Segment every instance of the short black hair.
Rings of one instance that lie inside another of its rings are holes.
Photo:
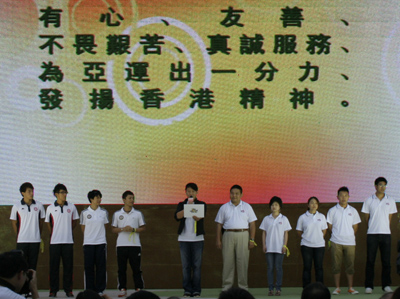
[[[160,297],[153,293],[149,291],[144,290],[140,290],[140,291],[135,292],[130,295],[127,299],[160,299]]]
[[[185,188],[185,192],[188,188],[190,188],[197,192],[198,190],[198,188],[197,184],[193,183],[188,183]]]
[[[338,196],[340,192],[345,192],[349,193],[349,191],[348,187],[344,186],[343,186],[339,188],[337,192],[337,194]]]
[[[0,254],[0,277],[4,278],[9,279],[13,277],[18,273],[22,271],[27,271],[28,269],[28,264],[24,256],[22,251],[18,250],[14,250]]]
[[[89,192],[87,196],[90,203],[91,203],[91,200],[98,196],[101,198],[102,198],[102,195],[100,191],[98,190],[93,190]]]
[[[279,205],[281,210],[282,208],[282,204],[283,206],[282,199],[276,196],[275,196],[273,197],[272,197],[269,203],[269,207],[271,207],[274,202],[277,202]]]
[[[55,194],[60,192],[62,190],[66,191],[67,192],[68,192],[66,186],[63,184],[58,183],[54,188],[53,191],[54,196]]]
[[[316,283],[311,283],[304,287],[303,291],[302,292],[301,299],[330,299],[331,295],[328,288],[320,282],[314,282]]]
[[[233,287],[229,289],[221,292],[218,298],[219,299],[255,299],[255,297],[248,291],[244,289],[236,287]]]
[[[132,191],[129,190],[125,191],[122,195],[122,199],[127,199],[125,198],[129,195],[133,195],[134,197],[134,193]]]
[[[19,190],[21,194],[24,192],[26,192],[26,189],[30,188],[30,189],[34,190],[34,189],[33,185],[29,182],[26,182],[21,185]]]
[[[243,190],[241,186],[239,185],[233,185],[230,189],[231,192],[233,188],[234,189],[239,189],[242,194],[243,192]]]
[[[384,182],[387,186],[387,182],[386,178],[382,177],[379,177],[375,179],[375,185],[377,185],[381,182]]]
[[[101,296],[96,292],[92,290],[88,289],[83,291],[82,291],[77,295],[76,299],[102,299],[103,297]]]

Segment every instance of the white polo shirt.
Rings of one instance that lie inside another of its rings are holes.
[[[262,230],[266,231],[266,241],[267,253],[282,253],[282,248],[284,244],[284,235],[285,231],[290,231],[292,228],[287,217],[281,214],[280,214],[275,218],[270,214],[264,218],[259,228]]]
[[[17,243],[40,243],[41,241],[40,229],[39,225],[40,219],[45,219],[45,211],[43,206],[40,202],[33,200],[30,206],[25,203],[23,199],[18,203],[13,206],[11,212],[10,219],[17,221],[18,234],[17,239]]]
[[[365,201],[362,207],[361,212],[369,214],[368,230],[366,234],[391,234],[389,219],[389,215],[397,212],[396,202],[391,198],[385,194],[381,201],[374,194]]]
[[[129,213],[126,213],[123,208],[120,210],[115,212],[113,216],[112,223],[113,227],[123,228],[126,226],[130,226],[133,228],[138,228],[141,226],[145,225],[143,214],[139,211],[133,208]],[[124,232],[120,232],[118,235],[116,247],[127,246],[135,246],[140,247],[141,245],[140,240],[139,233]]]
[[[236,206],[230,201],[225,204],[221,206],[215,219],[215,222],[222,224],[224,229],[249,229],[249,223],[253,222],[257,220],[257,218],[251,206],[247,203],[242,201]]]
[[[327,229],[327,222],[325,216],[317,211],[315,214],[311,214],[308,210],[307,212],[301,215],[298,220],[296,230],[302,232],[301,246],[305,246],[314,248],[325,247],[325,241],[323,231]]]
[[[80,219],[75,205],[70,202],[66,201],[62,208],[56,201],[47,207],[45,221],[51,224],[52,229],[50,241],[50,244],[74,244],[72,229],[73,220]]]
[[[204,241],[204,236],[203,234],[199,235],[196,235],[195,230],[195,220],[192,218],[186,218],[185,221],[185,225],[181,234],[179,234],[178,239],[178,241],[183,242],[193,242]]]
[[[100,207],[95,210],[93,210],[90,206],[81,212],[80,219],[80,224],[85,226],[84,235],[84,240],[83,245],[93,245],[106,244],[106,235],[105,224],[109,223],[108,218],[108,211]]]
[[[328,211],[327,218],[327,223],[332,224],[332,233],[330,241],[342,245],[356,245],[355,238],[354,230],[352,226],[361,222],[361,220],[357,211],[355,208],[349,205],[348,204],[346,208],[342,208],[339,203]]]

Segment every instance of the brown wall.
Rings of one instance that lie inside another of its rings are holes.
[[[142,250],[142,267],[146,288],[181,288],[181,267],[177,233],[178,224],[173,217],[176,207],[172,205],[137,205],[137,209],[143,212],[146,223],[146,231],[141,234]],[[215,248],[215,234],[216,226],[214,220],[220,205],[209,205],[205,224],[206,232],[204,254],[203,252],[202,284],[203,288],[221,288],[222,259],[221,251]],[[299,244],[300,240],[295,230],[298,217],[305,212],[306,205],[293,204],[284,206],[283,214],[288,217],[293,229],[289,233],[289,241],[288,245],[291,255],[283,261],[284,275],[283,286],[301,286],[302,266],[302,261]],[[257,247],[250,253],[249,278],[249,287],[267,287],[267,280],[265,255],[262,251],[261,236],[261,231],[257,229],[256,238]],[[359,226],[359,230],[357,234],[356,265],[356,272],[353,283],[357,286],[363,286],[366,254],[366,224],[364,220]],[[0,252],[15,249],[15,238],[9,218],[11,206],[0,206]],[[83,271],[82,232],[78,226],[74,232],[75,243],[74,250],[74,288],[83,289]],[[117,269],[115,245],[117,236],[108,229],[107,233],[108,247],[108,288],[117,288]],[[45,252],[39,256],[38,270],[39,289],[48,289],[48,274],[49,232],[45,226],[42,235],[45,245]],[[396,245],[399,238],[398,217],[394,215],[391,225],[392,233],[392,275],[393,285],[398,286],[400,282],[395,266],[397,254]],[[324,265],[325,283],[329,286],[333,286],[333,279],[330,269],[331,261],[330,252],[326,251]],[[258,218],[256,225],[258,228],[264,216],[270,213],[267,205],[252,205]],[[376,268],[376,275],[375,284],[380,286],[380,258],[378,253]],[[121,208],[120,204],[103,206],[109,211],[110,219],[115,211]],[[335,204],[321,204],[319,211],[325,214]],[[351,204],[358,210],[362,219],[361,209],[362,203]],[[128,279],[128,288],[133,288],[132,279]],[[342,286],[346,285],[345,275],[342,275]],[[83,210],[87,206],[78,206],[78,211]]]

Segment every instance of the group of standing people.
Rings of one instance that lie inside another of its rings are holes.
[[[12,207],[10,219],[17,236],[17,249],[23,253],[28,263],[29,269],[36,270],[38,254],[43,243],[41,236],[43,222],[46,222],[50,233],[50,297],[56,297],[59,287],[59,268],[61,259],[63,263],[63,286],[67,297],[73,297],[72,289],[73,265],[73,229],[77,226],[79,219],[84,238],[83,245],[85,276],[85,288],[102,294],[106,287],[106,256],[107,250],[105,225],[109,223],[108,212],[100,206],[102,195],[100,191],[93,190],[88,193],[89,207],[83,210],[79,216],[76,206],[67,200],[68,189],[62,184],[57,184],[52,192],[56,198],[55,202],[48,206],[46,211],[41,203],[34,200],[34,189],[31,183],[23,183],[19,189],[23,199]],[[314,262],[316,281],[324,283],[323,261],[325,250],[325,236],[328,229],[330,233],[329,245],[332,256],[332,269],[335,286],[334,295],[340,294],[340,273],[343,260],[348,283],[348,293],[353,294],[359,293],[353,287],[355,248],[355,236],[361,219],[356,209],[348,204],[349,192],[348,187],[341,187],[337,194],[338,203],[328,211],[327,217],[318,212],[319,200],[315,197],[309,198],[307,211],[298,218],[296,229],[301,239],[301,252],[304,264],[303,273],[303,288],[311,282],[312,263]],[[248,289],[248,266],[250,250],[257,246],[255,239],[257,218],[251,205],[241,200],[243,193],[242,186],[235,185],[230,188],[230,201],[221,206],[215,219],[216,225],[216,247],[222,250],[223,263],[222,280],[223,291],[233,287],[236,267],[239,288]],[[185,188],[187,198],[179,203],[174,216],[179,223],[178,230],[178,238],[182,263],[184,297],[201,297],[201,270],[205,231],[204,224],[207,208],[206,203],[198,199],[198,186],[194,183],[188,183]],[[390,273],[391,241],[390,222],[393,214],[397,213],[396,202],[386,194],[387,179],[380,177],[375,180],[376,192],[363,203],[362,211],[368,224],[367,239],[367,262],[365,274],[365,294],[372,294],[374,286],[374,266],[378,248],[381,252],[382,268],[382,289],[386,292],[391,292],[391,277]],[[127,297],[127,262],[131,265],[136,291],[144,288],[141,267],[141,246],[139,234],[145,230],[145,221],[142,213],[134,208],[135,197],[132,191],[125,191],[122,195],[123,207],[114,214],[112,220],[112,233],[118,234],[117,243],[118,285],[120,292],[119,297]],[[282,266],[285,255],[289,256],[288,242],[289,232],[292,228],[287,217],[281,214],[283,202],[279,197],[273,196],[269,203],[271,213],[264,218],[259,228],[262,230],[262,250],[266,254],[269,295],[281,296],[283,271]],[[200,216],[185,216],[184,208],[189,205],[195,208],[202,204],[204,213]],[[0,272],[0,292],[2,278]],[[274,271],[277,277],[274,283]]]
[[[20,186],[20,192],[23,197],[20,202],[12,207],[10,219],[17,237],[17,247],[27,260],[29,269],[36,270],[37,263],[40,247],[44,246],[41,237],[43,222],[47,223],[48,228],[50,232],[49,265],[50,298],[56,297],[59,290],[59,276],[60,260],[63,264],[63,287],[67,297],[74,297],[72,290],[73,278],[73,229],[80,223],[83,234],[83,246],[85,277],[85,289],[90,289],[102,295],[106,287],[106,264],[107,246],[105,225],[109,223],[108,211],[100,207],[102,196],[100,190],[92,190],[87,195],[90,205],[79,214],[74,204],[67,201],[68,190],[64,184],[57,184],[52,191],[56,199],[52,204],[48,206],[46,211],[41,203],[34,200],[34,187],[28,181]],[[133,192],[125,191],[122,195],[123,207],[118,211],[114,213],[111,224],[113,233],[118,234],[117,241],[118,285],[120,292],[118,296],[123,297],[127,296],[127,278],[126,274],[128,261],[131,266],[136,290],[143,289],[144,285],[141,268],[141,246],[139,233],[145,231],[145,222],[142,213],[134,208],[135,197]]]
[[[308,210],[300,216],[297,222],[296,230],[301,239],[300,245],[303,262],[303,288],[311,283],[312,264],[314,263],[316,281],[324,283],[323,261],[326,247],[325,237],[328,230],[331,237],[328,243],[332,259],[332,271],[334,279],[335,289],[332,294],[337,295],[341,294],[340,281],[341,266],[343,261],[348,283],[348,294],[359,294],[353,287],[356,235],[361,220],[359,214],[355,208],[348,204],[349,198],[349,189],[345,187],[340,187],[337,193],[338,203],[328,210],[327,217],[317,211],[320,203],[317,197],[308,198]],[[255,239],[257,218],[251,206],[247,203],[241,200],[243,193],[242,186],[235,185],[230,188],[230,201],[221,206],[215,219],[217,225],[216,236],[216,247],[222,250],[223,263],[222,282],[222,290],[227,290],[233,286],[236,266],[237,271],[238,287],[248,290],[248,270],[249,252],[256,246]],[[378,248],[380,251],[382,266],[382,289],[386,292],[392,292],[391,285],[391,238],[390,223],[393,214],[397,213],[396,202],[386,194],[387,180],[383,177],[378,177],[375,181],[375,193],[364,202],[361,211],[364,215],[368,226],[367,237],[367,257],[365,273],[365,294],[372,294],[374,287],[374,267]],[[186,204],[206,204],[197,199],[198,186],[190,182],[186,187],[187,200],[179,203],[174,218],[180,222],[178,233],[182,260],[184,297],[199,297],[201,292],[201,263],[204,238],[204,219],[188,218],[183,218],[183,209]],[[288,232],[292,229],[288,218],[281,214],[282,204],[281,198],[273,196],[268,204],[272,213],[265,217],[259,227],[262,231],[262,245],[263,251],[266,255],[269,296],[280,296],[281,292],[283,272],[282,267],[284,256],[289,256],[288,241]],[[199,229],[195,230],[197,222]],[[274,283],[274,271],[276,278]]]

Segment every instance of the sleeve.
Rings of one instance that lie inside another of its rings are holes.
[[[216,222],[220,224],[224,224],[225,220],[224,222],[224,216],[223,207],[225,206],[221,206],[219,210],[215,219],[215,223]]]
[[[266,231],[267,231],[266,221],[266,217],[265,216],[260,226],[259,225],[259,229]]]
[[[183,210],[183,202],[179,202],[177,206],[177,208],[174,215],[174,219],[177,221],[181,221],[181,219],[178,219],[176,215],[177,213]]]
[[[117,212],[116,212],[113,214],[112,223],[111,225],[114,227],[118,227],[118,221],[116,217]]]
[[[252,205],[249,205],[248,214],[249,219],[248,220],[249,223],[253,222],[257,220],[257,218],[252,207],[250,206]]]
[[[84,217],[85,211],[85,210],[81,212],[80,217],[80,225],[86,225],[86,217]]]
[[[10,216],[10,218],[8,219],[13,220],[17,220],[17,209],[16,205],[13,205]]]
[[[290,231],[292,228],[289,221],[287,217],[285,215],[285,226],[284,231]]]
[[[355,209],[354,210],[353,225],[360,223],[361,221],[358,211]]]
[[[296,229],[298,231],[303,231],[303,215],[301,215],[298,219]]]
[[[369,208],[369,199],[368,199],[363,203],[361,211],[362,213],[366,213],[368,214],[370,213]]]
[[[392,199],[391,202],[391,207],[390,214],[392,214],[397,213],[397,209],[395,200]]]
[[[334,224],[332,222],[332,208],[328,211],[327,216],[327,220],[326,218],[327,223],[332,224],[330,225]]]
[[[40,209],[39,207],[40,211],[40,218],[43,219],[45,218],[45,211],[44,207],[42,203],[40,203]]]
[[[139,227],[144,226],[146,224],[144,220],[144,217],[142,212],[140,212],[139,225]]]
[[[51,211],[51,205],[49,205],[46,210],[45,221],[46,222],[48,222],[49,224],[51,215],[50,209]]]
[[[321,213],[322,217],[322,221],[321,226],[322,230],[324,230],[328,228],[326,219],[324,215],[322,214]]]
[[[105,215],[104,224],[108,224],[109,222],[109,215],[108,211],[104,209],[105,213]]]
[[[73,205],[73,220],[75,220],[79,219],[79,215],[77,209],[75,205]]]

